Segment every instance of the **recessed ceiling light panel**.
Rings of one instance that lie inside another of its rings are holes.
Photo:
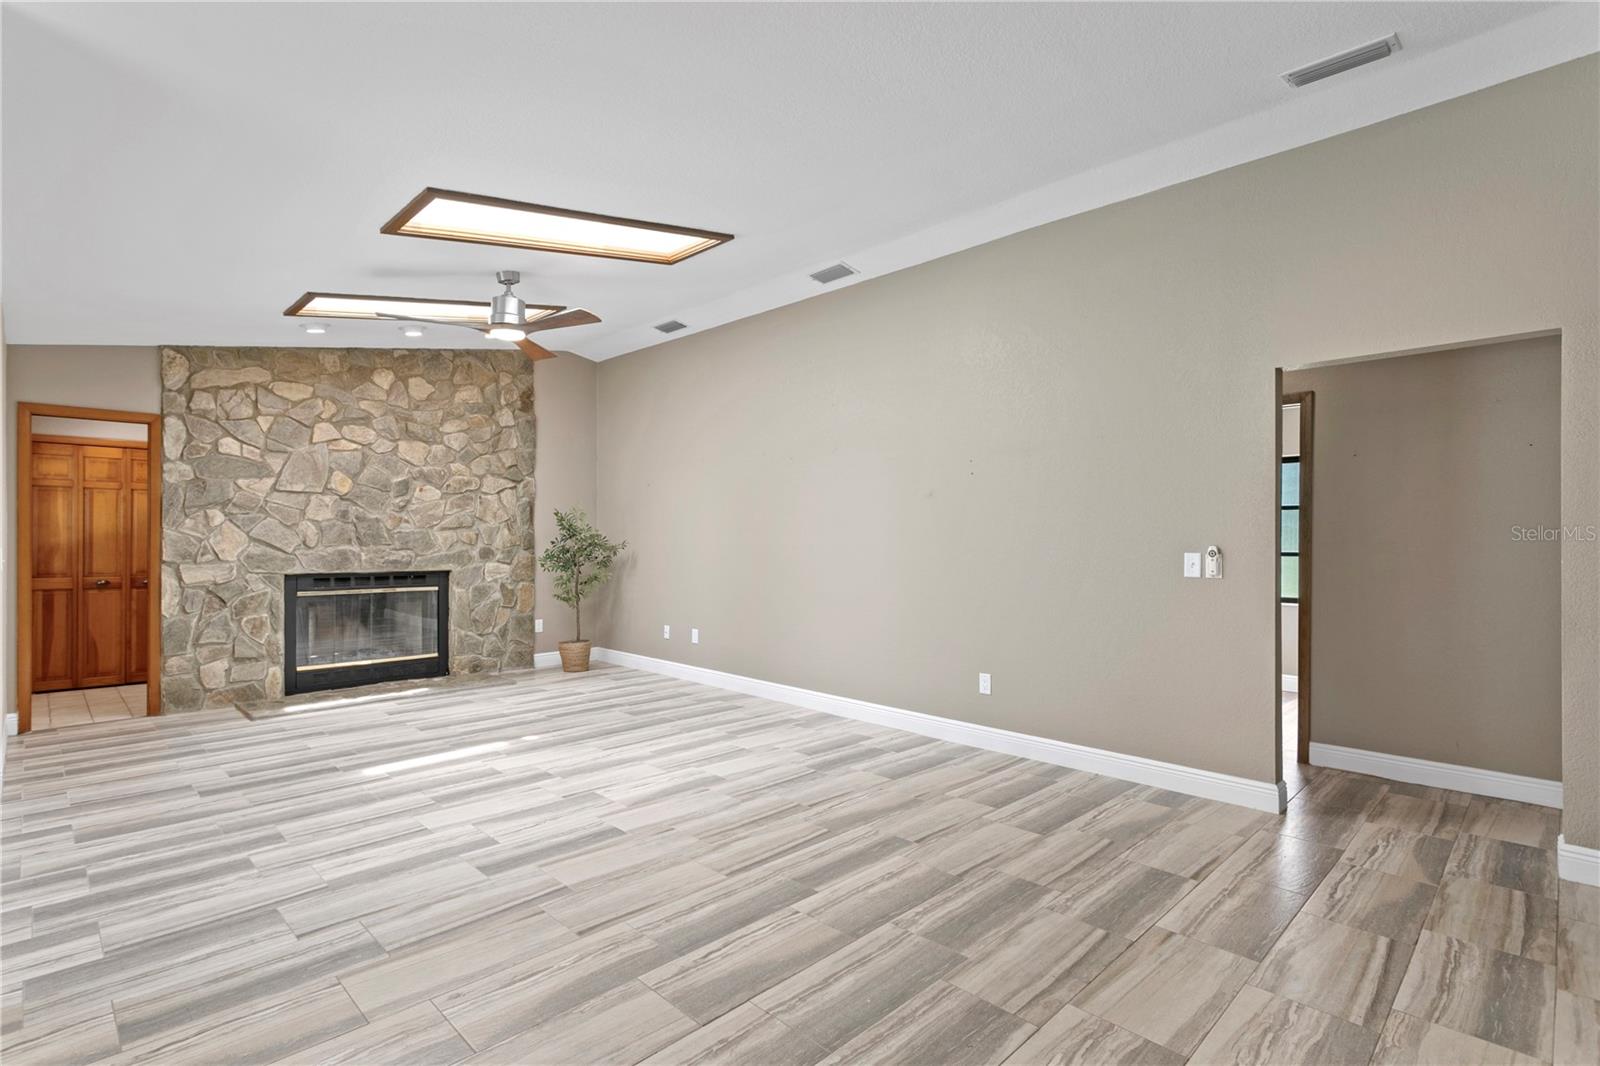
[[[506,246],[671,265],[734,238],[728,234],[551,207],[430,187],[424,190],[381,228],[382,233]]]
[[[303,317],[357,319],[377,319],[385,315],[421,318],[456,320],[469,323],[487,323],[492,305],[486,301],[442,301],[419,298],[307,292],[284,311],[285,316]],[[525,321],[532,322],[563,310],[561,306],[527,304],[524,313]]]

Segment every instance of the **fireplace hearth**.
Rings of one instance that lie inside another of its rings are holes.
[[[290,694],[445,675],[449,672],[448,635],[449,571],[406,571],[386,573],[294,574],[285,576],[285,693]]]

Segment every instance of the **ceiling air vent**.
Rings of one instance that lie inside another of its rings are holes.
[[[1282,74],[1282,78],[1291,85],[1298,88],[1387,57],[1399,50],[1401,46],[1397,35],[1393,34],[1387,37],[1343,52]]]
[[[673,333],[687,328],[686,324],[676,319],[672,319],[655,325],[654,329],[665,334]]]
[[[845,263],[841,262],[809,274],[810,278],[821,284],[827,284],[858,273],[856,269]]]

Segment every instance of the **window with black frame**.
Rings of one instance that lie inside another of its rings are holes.
[[[1300,457],[1284,457],[1281,461],[1280,492],[1280,600],[1284,603],[1298,603],[1300,586]]]

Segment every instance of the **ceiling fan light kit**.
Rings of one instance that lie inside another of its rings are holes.
[[[416,298],[306,293],[283,312],[288,317],[331,317],[384,320],[398,323],[405,336],[420,336],[425,326],[434,325],[472,329],[493,339],[511,342],[532,359],[552,358],[555,354],[527,338],[529,333],[600,322],[600,317],[584,309],[526,304],[512,289],[521,279],[517,271],[500,271],[495,278],[506,290],[490,301],[441,301]],[[442,310],[451,317],[429,317],[412,309]],[[302,327],[309,331],[325,331],[325,327],[313,324]]]

